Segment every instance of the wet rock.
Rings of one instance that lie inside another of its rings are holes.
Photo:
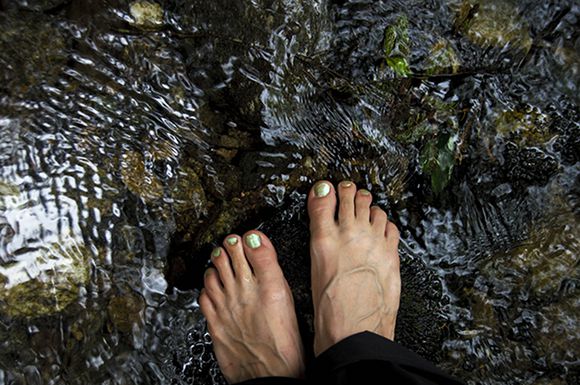
[[[0,12],[0,60],[3,64],[0,69],[0,90],[9,95],[18,95],[27,93],[34,90],[34,88],[43,84],[52,84],[57,80],[68,60],[67,43],[63,33],[49,17],[41,17],[34,14],[27,14],[20,17],[15,17]]]
[[[232,149],[241,149],[248,150],[256,146],[256,139],[248,132],[247,132],[231,128],[233,129],[228,130],[227,134],[220,136],[218,144],[221,147]]]
[[[214,214],[209,222],[208,227],[197,236],[196,246],[199,247],[209,243],[220,243],[220,238],[226,235],[242,222],[248,218],[248,214],[255,211],[260,202],[263,202],[258,192],[252,193],[241,193],[240,197],[236,197],[229,202],[222,202],[221,206],[213,210]]]
[[[547,299],[556,297],[563,284],[568,280],[580,279],[580,273],[574,269],[578,262],[578,256],[580,231],[575,227],[559,226],[544,228],[537,226],[527,240],[520,246],[516,247],[510,251],[509,256],[508,268],[513,269],[519,279],[524,280],[518,287],[526,287],[529,294],[537,298]],[[559,220],[568,220],[564,223],[573,223],[574,219],[571,213],[559,215]]]
[[[16,199],[20,194],[20,189],[13,184],[0,180],[0,210],[6,210],[7,207],[16,204]]]
[[[122,180],[126,187],[134,194],[142,198],[145,202],[149,202],[160,199],[163,195],[163,186],[161,182],[153,172],[153,168],[151,162],[145,163],[144,157],[140,152],[132,151],[128,151],[121,156],[120,163],[120,171]]]
[[[565,128],[558,137],[555,142],[554,145],[555,150],[559,151],[561,157],[564,163],[571,165],[576,163],[580,161],[580,125],[570,125]]]
[[[165,140],[152,140],[147,146],[152,157],[154,161],[176,161],[179,154],[179,149],[177,145],[169,141]]]
[[[506,149],[504,154],[505,158],[505,165],[507,173],[507,177],[513,180],[522,183],[542,185],[548,182],[551,177],[555,175],[559,168],[559,163],[555,157],[536,147],[528,147],[520,148],[512,142],[506,143]]]
[[[433,45],[425,62],[423,71],[429,75],[452,74],[458,73],[461,65],[461,61],[451,43],[447,40],[441,38]]]
[[[176,216],[177,231],[183,232],[192,228],[192,224],[195,224],[202,215],[207,215],[208,208],[208,204],[204,190],[200,179],[197,173],[191,167],[179,167],[177,181],[172,190],[171,197],[174,199],[173,206]]]
[[[81,300],[84,292],[84,286],[88,284],[91,268],[90,262],[93,257],[91,251],[86,248],[82,242],[71,237],[64,237],[60,241],[33,250],[25,251],[26,259],[19,255],[17,259],[9,263],[0,266],[0,310],[12,317],[18,317],[35,318],[61,312],[70,305]]]
[[[537,347],[539,355],[546,358],[549,365],[561,368],[563,373],[568,362],[574,361],[577,356],[577,352],[574,347],[580,345],[580,332],[576,326],[580,321],[577,310],[580,305],[580,297],[576,294],[563,299],[558,303],[546,306],[540,310],[541,316],[537,317],[538,327],[533,333],[533,337],[537,342]]]
[[[238,151],[239,150],[234,149],[218,148],[215,153],[222,157],[225,161],[230,162],[231,162],[233,158],[237,155]]]
[[[213,158],[213,163],[211,166],[211,172],[205,172],[201,174],[204,187],[209,200],[218,201],[234,199],[239,196],[241,192],[247,190],[246,186],[241,184],[242,176],[242,170],[236,165],[229,164],[226,159],[217,156]]]
[[[551,119],[548,115],[541,112],[537,107],[530,106],[526,106],[520,110],[516,109],[502,111],[499,115],[495,123],[496,131],[502,136],[508,138],[521,146],[532,146],[543,145],[557,134],[551,131]]]
[[[161,26],[163,24],[164,12],[162,8],[158,3],[150,1],[136,1],[130,4],[130,13],[133,18],[135,25],[142,28],[153,28]]]
[[[21,9],[30,11],[49,12],[54,12],[59,9],[63,5],[69,2],[68,0],[1,0],[0,5],[3,5],[7,10],[16,9]]]
[[[134,327],[141,327],[143,324],[143,315],[142,313],[145,307],[145,303],[142,297],[134,293],[126,293],[128,294],[114,296],[110,299],[107,308],[108,314],[113,326],[118,330],[124,333],[131,333]]]
[[[509,46],[526,52],[531,48],[532,42],[527,22],[520,17],[518,10],[512,2],[500,0],[486,1],[468,0],[464,0],[460,6],[455,23],[455,29],[464,32],[470,40],[482,47],[504,47]]]

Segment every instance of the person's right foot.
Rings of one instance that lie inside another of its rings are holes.
[[[335,219],[337,200],[335,189],[329,181],[320,181],[315,184],[309,194],[308,203],[311,236],[310,251],[312,262],[312,288],[315,317],[315,335],[314,352],[318,355],[339,341],[358,332],[371,331],[392,340],[394,336],[394,332],[400,297],[400,279],[398,250],[399,232],[396,226],[388,221],[386,213],[377,206],[371,207],[372,197],[368,190],[358,190],[353,182],[341,182],[338,187],[339,204],[338,219]]]

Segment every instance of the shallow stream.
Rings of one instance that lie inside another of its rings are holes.
[[[398,1],[346,0],[183,0],[159,1],[87,0],[0,0],[0,384],[224,384],[211,350],[211,341],[196,301],[211,247],[229,233],[256,226],[271,235],[295,295],[305,340],[313,338],[309,293],[305,195],[313,181],[350,179],[369,190],[400,228],[403,294],[397,332],[397,340],[470,384],[580,384],[580,302],[578,256],[580,249],[580,107],[580,4],[571,0],[420,0]]]

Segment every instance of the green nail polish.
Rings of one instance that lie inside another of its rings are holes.
[[[212,254],[211,252],[212,257],[218,257],[221,253],[221,249],[218,247],[217,247],[213,249]]]
[[[361,195],[368,196],[372,194],[367,190],[362,189],[360,190],[359,191]]]
[[[230,237],[226,239],[226,242],[231,246],[233,246],[237,244],[238,240],[238,238],[236,237]]]
[[[347,188],[352,186],[353,184],[352,182],[348,181],[343,181],[340,183],[342,187]]]
[[[261,245],[261,240],[259,235],[255,234],[250,234],[245,237],[246,243],[249,247],[254,249],[260,247]]]
[[[208,269],[204,272],[204,276],[206,276],[210,274],[211,270],[209,269]]]
[[[330,192],[330,185],[325,182],[321,182],[316,185],[314,189],[315,195],[317,197],[323,197],[327,196]]]

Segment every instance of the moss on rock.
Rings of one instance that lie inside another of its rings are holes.
[[[511,1],[498,0],[486,1],[464,0],[459,8],[455,24],[457,29],[465,34],[468,39],[482,47],[502,47],[509,46],[523,50],[526,52],[531,48],[532,40],[530,36],[528,23],[520,17],[516,5]]]
[[[149,1],[136,1],[130,4],[130,13],[133,18],[135,25],[139,27],[146,28],[150,28],[157,27],[163,24],[164,11],[161,6],[157,3]]]
[[[54,314],[62,311],[70,305],[78,301],[82,294],[82,288],[88,283],[90,274],[90,262],[93,256],[90,250],[86,248],[82,242],[71,237],[64,237],[63,239],[43,247],[27,252],[28,257],[0,266],[0,310],[12,317],[19,317],[34,318]]]
[[[120,331],[124,333],[131,333],[134,327],[140,327],[143,323],[142,312],[145,307],[145,303],[142,297],[134,293],[129,293],[127,294],[115,296],[110,299],[107,308],[108,314],[113,326]]]
[[[550,127],[551,120],[549,116],[543,113],[537,108],[531,106],[527,106],[521,109],[510,109],[502,111],[498,116],[495,123],[497,133],[514,141],[519,145],[542,145],[556,135],[554,132],[551,132]]]

